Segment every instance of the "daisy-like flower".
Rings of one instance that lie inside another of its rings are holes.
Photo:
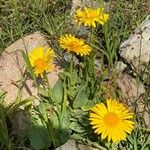
[[[29,60],[31,64],[32,67],[34,67],[34,70],[35,74],[37,77],[40,76],[43,78],[43,73],[47,71],[50,72],[54,69],[54,66],[53,61],[55,56],[54,51],[49,48],[43,47],[37,47],[33,49],[29,54]]]
[[[75,37],[76,36],[70,34],[66,34],[66,35],[60,37],[59,42],[61,48],[65,49],[69,52],[74,52],[78,55],[82,55],[81,56],[85,55],[89,55],[89,53],[90,53],[92,49],[89,45],[85,44],[84,40],[83,39],[79,39]]]
[[[104,12],[104,8],[93,9],[85,7],[83,10],[78,9],[76,12],[75,17],[75,23],[76,21],[79,25],[83,24],[85,26],[89,26],[89,27],[93,26],[94,28],[96,27],[96,23],[98,23],[102,25],[104,25],[104,23],[108,21],[109,17],[109,15],[105,13]]]
[[[134,127],[134,123],[131,119],[133,118],[133,113],[130,113],[128,109],[127,108],[123,106],[123,104],[118,102],[115,100],[111,99],[107,99],[106,104],[102,103],[97,104],[91,109],[90,118],[89,118],[91,122],[89,123],[91,124],[93,129],[95,129],[95,133],[100,134],[101,134],[101,139],[106,139],[104,138],[108,137],[108,142],[112,141],[113,142],[118,142],[126,139],[127,134],[130,134]]]

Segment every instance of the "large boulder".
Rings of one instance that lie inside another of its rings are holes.
[[[130,106],[133,106],[133,104],[137,104],[137,108],[139,112],[142,112],[143,110],[143,99],[142,95],[145,93],[145,89],[143,84],[139,82],[134,78],[132,77],[128,74],[124,73],[120,73],[118,76],[117,80],[117,84],[119,88],[121,91],[121,96],[123,101],[122,102]]]
[[[146,98],[145,96],[146,90],[143,84],[139,81],[128,74],[126,73],[120,73],[117,79],[117,83],[118,87],[120,90],[120,98],[119,100],[129,107],[134,111],[136,110],[137,115],[138,113],[138,119],[142,118],[145,124],[148,126],[150,125],[150,115],[149,104],[148,106]]]
[[[136,110],[144,120],[146,125],[149,126],[150,124],[149,105],[147,105],[146,98],[144,97],[146,92],[146,88],[141,82],[136,79],[139,74],[142,78],[146,86],[147,82],[148,77],[149,79],[148,72],[148,68],[150,64],[150,15],[146,17],[146,18],[133,33],[129,38],[129,39],[122,43],[120,47],[120,55],[123,61],[124,62],[118,62],[117,68],[118,72],[122,72],[118,78],[117,83],[121,91],[122,98],[125,104],[126,104],[132,107],[136,108]]]
[[[137,73],[141,73],[146,71],[146,65],[147,67],[150,60],[150,16],[148,16],[135,31],[129,38],[129,39],[121,44],[120,49],[120,55],[127,64],[129,64],[133,71]]]
[[[32,80],[29,78],[28,78],[24,81],[21,84],[21,80],[24,79],[25,63],[21,54],[21,50],[25,51],[29,51],[34,48],[38,46],[49,46],[46,41],[43,35],[39,32],[35,32],[35,33],[29,35],[18,40],[12,44],[7,48],[4,51],[0,57],[0,89],[6,92],[6,98],[5,96],[6,101],[5,101],[7,104],[13,102],[15,100],[19,93],[22,92],[22,99],[25,99],[32,95],[37,95],[37,92]],[[48,74],[49,81],[51,86],[53,86],[56,82],[58,79],[58,74],[60,70],[58,66],[56,66],[55,70],[52,72]],[[20,92],[20,87],[22,89]]]

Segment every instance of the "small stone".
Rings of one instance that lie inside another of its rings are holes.
[[[15,134],[20,135],[27,136],[28,134],[29,129],[30,125],[31,122],[29,113],[27,111],[23,110],[19,109],[21,110],[17,110],[12,118],[11,122],[12,124],[12,129]]]
[[[121,61],[118,62],[116,67],[119,72],[121,72],[125,70],[127,66],[126,64],[125,64]]]
[[[55,149],[58,150],[97,150],[99,149],[93,148],[91,147],[86,145],[80,144],[73,140],[68,140],[65,144]]]

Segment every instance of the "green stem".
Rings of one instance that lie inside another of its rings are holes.
[[[28,50],[25,42],[23,37],[21,36],[22,38],[23,44],[25,49],[25,53],[23,50],[22,54],[23,52],[23,56],[27,66],[29,66],[27,68],[30,74],[33,79],[34,82],[37,89],[37,93],[38,95],[40,90],[36,79],[37,79],[35,74],[34,71],[33,67],[31,65],[29,58]],[[22,35],[22,33],[20,34]],[[25,55],[25,56],[24,57],[24,55]]]
[[[47,83],[48,89],[48,94],[49,100],[49,102],[52,94],[52,90],[51,87],[49,83],[49,80],[46,74],[45,78]],[[59,107],[59,105],[57,101],[57,100],[54,99],[57,110],[58,116],[61,116],[61,112],[60,114],[61,111]]]
[[[54,135],[53,124],[51,118],[49,118],[48,121],[47,127],[49,131],[50,135],[50,136],[52,139],[53,145],[55,150],[56,146],[56,142],[54,141],[56,141]]]
[[[143,128],[138,128],[139,130],[143,130],[149,132],[150,132],[150,128],[147,129]]]
[[[55,138],[54,136],[53,123],[52,119],[50,118],[49,117],[46,111],[45,112],[45,108],[42,102],[41,105],[43,107],[44,113],[41,114],[43,119],[46,124],[47,128],[49,132],[49,139],[52,139],[52,141],[54,148],[56,147]]]
[[[110,150],[118,150],[118,147],[116,143],[111,143],[110,146]]]
[[[73,62],[74,64],[73,60],[73,56],[71,57],[70,68],[70,92],[72,97],[74,94],[74,83],[72,79],[73,79],[73,67],[74,65]]]
[[[91,80],[95,81],[96,79],[96,72],[95,63],[96,57],[95,53],[97,52],[93,51],[93,53],[89,56],[88,60],[88,64],[87,68],[88,70],[87,69],[88,77],[90,74]],[[93,28],[90,28],[90,43],[91,45],[95,45],[95,38],[94,40],[95,37]],[[94,87],[95,89],[94,84],[92,84],[91,90],[92,88],[92,93],[94,93]],[[89,70],[91,71],[89,73],[88,69]]]
[[[64,95],[62,107],[62,111],[61,115],[62,113],[61,117],[60,122],[61,120],[60,124],[61,128],[62,128],[64,116],[66,112],[67,100],[67,93],[66,84],[64,84]]]
[[[15,102],[15,104],[19,104],[21,102],[22,98],[22,89],[24,86],[24,82],[26,81],[26,77],[23,76],[20,81],[18,88],[19,89],[17,95]]]
[[[111,51],[110,42],[108,34],[108,26],[106,25],[104,26],[103,27],[104,37],[106,44],[106,53],[107,51],[106,56],[107,58],[110,66],[112,66],[113,63],[112,62]]]

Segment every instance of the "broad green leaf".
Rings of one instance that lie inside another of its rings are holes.
[[[57,100],[57,103],[61,103],[63,99],[63,86],[61,82],[62,81],[57,81],[57,82],[54,87],[52,91],[52,100],[53,98],[56,102]]]
[[[70,118],[69,120],[70,117],[69,110],[67,109],[63,117],[62,128],[62,129],[69,130],[70,122]]]
[[[70,126],[71,129],[78,133],[83,133],[85,131],[83,127],[77,122],[72,122]]]
[[[30,143],[33,148],[37,150],[46,149],[51,145],[51,142],[50,137],[48,131],[45,127],[46,126],[32,126],[29,133],[29,137]]]
[[[69,119],[74,120],[73,118],[80,119],[85,115],[88,113],[86,112],[85,112],[80,109],[75,109],[73,110],[75,111],[71,112],[71,116],[73,116]]]
[[[83,106],[80,108],[84,111],[89,111],[94,105],[93,101],[89,100],[84,101],[87,102],[84,106]]]
[[[60,119],[56,112],[53,113],[53,117],[51,114],[51,119],[53,126],[53,130],[54,128],[53,133],[55,135],[53,135],[55,139],[56,146],[59,146],[65,143],[69,138],[71,131],[69,127],[70,127],[70,119],[68,111],[65,112],[67,113],[65,113],[62,121],[64,122],[60,122]]]
[[[78,93],[76,97],[73,102],[73,107],[76,108],[80,108],[84,106],[88,103],[89,100],[88,99],[85,91],[81,91],[83,92]]]
[[[46,113],[44,112],[50,109],[51,108],[51,104],[50,104],[46,102],[41,102],[38,107],[39,110],[38,111],[42,114]]]

